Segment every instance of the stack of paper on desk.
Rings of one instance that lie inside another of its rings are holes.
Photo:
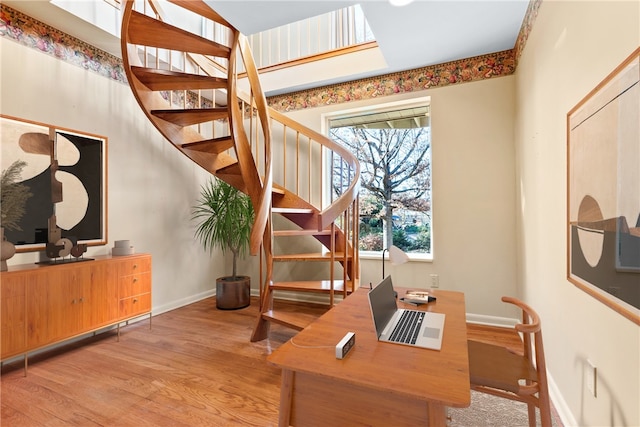
[[[407,290],[407,291],[401,300],[404,302],[414,303],[415,304],[419,304],[431,302],[436,300],[436,298],[430,295],[428,291],[411,290]]]

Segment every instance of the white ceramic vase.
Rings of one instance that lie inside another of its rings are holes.
[[[0,227],[0,239],[1,243],[0,250],[0,258],[1,262],[0,271],[7,271],[8,268],[6,260],[10,259],[15,254],[16,250],[14,244],[6,240],[4,233],[4,227]]]

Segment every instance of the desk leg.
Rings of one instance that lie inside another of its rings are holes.
[[[431,427],[446,427],[447,423],[446,416],[446,407],[442,405],[433,403],[427,403],[428,415],[429,423],[427,424]]]
[[[292,401],[294,381],[294,372],[283,368],[282,372],[279,416],[278,427],[286,427],[290,426],[290,421]]]

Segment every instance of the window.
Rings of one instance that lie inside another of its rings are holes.
[[[430,258],[432,253],[431,144],[430,111],[429,98],[422,98],[417,104],[415,100],[410,104],[395,104],[368,110],[352,111],[326,117],[329,137],[341,144],[356,155],[361,164],[359,240],[360,251],[378,252],[395,245],[407,253],[417,255],[413,258]],[[332,198],[341,195],[349,181],[351,171],[344,169],[339,159],[330,159],[329,164],[333,167]]]

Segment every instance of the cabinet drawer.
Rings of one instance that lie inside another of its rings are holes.
[[[119,276],[125,276],[139,273],[150,272],[151,270],[151,259],[150,255],[145,257],[136,257],[132,259],[123,260],[118,263],[118,272]]]
[[[119,295],[120,299],[126,298],[145,293],[149,293],[151,290],[150,272],[140,273],[122,277],[119,280]]]
[[[126,318],[145,313],[149,312],[151,308],[151,293],[147,293],[127,298],[120,299],[120,314],[121,318]]]
[[[29,264],[10,266],[9,271],[0,272],[0,360],[27,353],[33,350],[61,342],[69,338],[92,332],[110,325],[118,324],[122,321],[151,313],[151,291],[152,259],[149,254],[137,254],[130,256],[115,257],[98,255],[92,262],[70,263],[52,266]]]

